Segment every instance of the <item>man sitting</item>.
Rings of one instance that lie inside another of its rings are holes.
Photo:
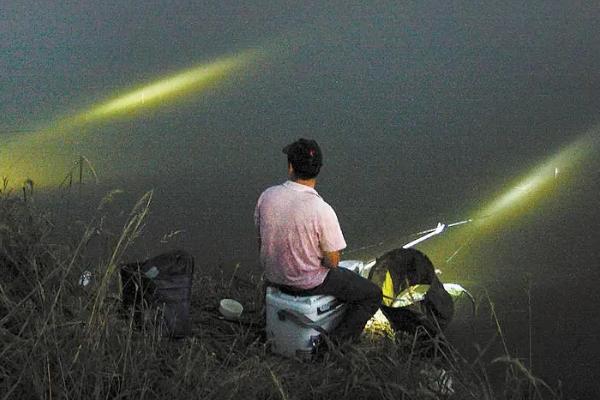
[[[288,180],[282,184],[268,188],[260,196],[257,203],[254,217],[258,233],[261,263],[265,270],[265,276],[268,282],[286,291],[301,295],[331,295],[342,301],[347,303],[347,310],[342,320],[334,332],[330,332],[330,339],[337,343],[358,339],[366,323],[380,306],[382,296],[380,288],[368,280],[353,272],[337,266],[340,260],[340,252],[346,245],[337,217],[332,207],[322,199],[315,189],[317,176],[322,166],[322,152],[314,140],[300,139],[285,147],[283,151],[287,156]]]

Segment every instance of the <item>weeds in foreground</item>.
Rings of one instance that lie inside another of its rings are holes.
[[[84,174],[86,167],[93,179],[96,184],[100,183],[99,182],[99,178],[93,165],[87,157],[80,155],[62,181],[58,187],[65,189],[70,190],[74,183],[78,183],[80,190],[84,182]],[[74,177],[75,173],[78,176]]]
[[[510,373],[504,389],[494,392],[481,357],[473,363],[466,362],[443,338],[425,338],[398,334],[392,337],[374,330],[366,333],[361,343],[328,353],[318,362],[308,363],[270,355],[262,334],[262,302],[261,277],[242,273],[243,267],[238,264],[230,271],[222,270],[221,277],[202,275],[195,277],[192,318],[194,327],[192,337],[176,341],[164,338],[151,322],[136,328],[133,313],[122,313],[117,270],[127,249],[140,234],[152,199],[150,192],[135,205],[119,236],[102,231],[104,205],[114,193],[108,196],[98,209],[99,215],[85,225],[78,239],[55,244],[55,227],[49,216],[37,210],[29,203],[4,192],[0,198],[0,272],[3,278],[0,288],[0,399],[99,399],[122,398],[158,399],[178,398],[229,399],[271,398],[278,399],[330,399],[341,398],[364,399],[538,399],[559,397],[546,384],[537,379],[518,361],[506,354],[493,362],[505,365]],[[217,311],[218,300],[223,297],[236,297],[245,304],[245,318],[238,322],[229,322],[220,318]],[[91,268],[85,254],[88,245],[102,235],[111,242],[110,250]],[[87,287],[79,283],[83,271],[90,268],[95,279]],[[529,393],[530,384],[536,389]]]

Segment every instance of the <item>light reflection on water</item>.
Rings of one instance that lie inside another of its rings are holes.
[[[593,317],[600,300],[593,284],[600,276],[596,261],[600,259],[595,228],[600,225],[599,216],[593,205],[597,196],[598,164],[596,160],[587,163],[585,168],[569,176],[567,190],[547,191],[550,195],[534,207],[523,207],[519,216],[493,229],[480,231],[473,225],[452,229],[419,246],[442,272],[442,282],[458,282],[479,298],[479,311],[475,319],[470,314],[470,307],[461,307],[448,332],[449,338],[466,353],[473,353],[473,343],[484,344],[496,334],[485,299],[486,291],[493,302],[513,355],[527,359],[530,353],[529,326],[533,336],[533,371],[552,384],[560,378],[567,382],[582,382],[582,388],[592,387],[597,369],[594,363],[598,356],[592,332],[599,331],[598,321]],[[128,211],[145,191],[153,188],[154,196],[144,233],[128,254],[128,260],[145,258],[174,247],[184,248],[194,254],[199,272],[210,273],[217,265],[241,262],[243,272],[258,271],[255,234],[252,217],[255,202],[263,186],[238,176],[223,182],[209,176],[161,183],[159,175],[154,179],[121,182],[125,192],[110,207],[108,227],[117,233]],[[338,198],[332,182],[322,182],[323,192],[336,209],[349,244],[348,257],[367,259],[407,243],[414,233],[456,216],[442,211],[433,216],[428,207],[405,208],[387,204],[374,194],[357,193],[355,199]],[[80,195],[75,185],[71,194],[55,201],[66,222],[75,217],[86,221],[90,210],[111,187],[112,183],[105,186],[95,186],[88,183]],[[410,200],[410,189],[404,188],[404,195]],[[462,250],[449,259],[460,246]],[[531,315],[527,307],[531,300]]]

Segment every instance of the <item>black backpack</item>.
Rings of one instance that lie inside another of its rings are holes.
[[[454,306],[452,298],[436,275],[434,266],[427,256],[418,250],[400,248],[388,252],[376,259],[376,262],[369,272],[369,279],[383,289],[384,298],[380,308],[389,321],[393,329],[397,331],[403,331],[414,334],[420,326],[431,336],[437,336],[450,322],[454,313]],[[423,299],[407,306],[397,307],[392,307],[397,295],[409,287],[416,285],[429,285]]]
[[[175,250],[143,261],[126,264],[120,267],[120,273],[123,291],[122,295],[123,305],[127,310],[134,306],[134,315],[137,325],[141,326],[144,321],[144,311],[151,311],[155,316],[163,335],[176,338],[191,335],[191,326],[190,315],[194,258],[183,250]]]

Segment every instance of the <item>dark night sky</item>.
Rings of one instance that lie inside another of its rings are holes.
[[[170,230],[186,230],[182,241],[204,264],[255,257],[251,214],[260,190],[285,178],[285,160],[280,148],[300,136],[315,138],[325,151],[325,165],[318,189],[337,210],[350,246],[355,248],[433,225],[437,220],[460,218],[525,172],[591,129],[598,137],[600,94],[600,6],[597,1],[456,2],[446,1],[333,1],[217,1],[0,1],[0,136],[13,137],[47,126],[51,122],[136,86],[184,69],[251,48],[265,48],[268,56],[254,71],[234,77],[215,90],[175,100],[134,116],[116,118],[86,128],[76,150],[91,159],[108,187],[127,186],[136,193],[155,188],[155,203],[149,229],[156,238]],[[597,157],[587,161],[585,170],[571,172],[568,190],[535,216],[524,219],[537,228],[521,230],[535,250],[520,243],[519,231],[505,231],[507,247],[488,250],[511,259],[527,259],[530,271],[543,275],[544,267],[559,271],[569,258],[564,251],[549,260],[544,256],[559,243],[579,254],[578,265],[598,265],[598,233],[580,226],[598,222],[598,212],[588,210],[597,203],[600,168]],[[562,227],[557,231],[540,221],[553,221]]]

